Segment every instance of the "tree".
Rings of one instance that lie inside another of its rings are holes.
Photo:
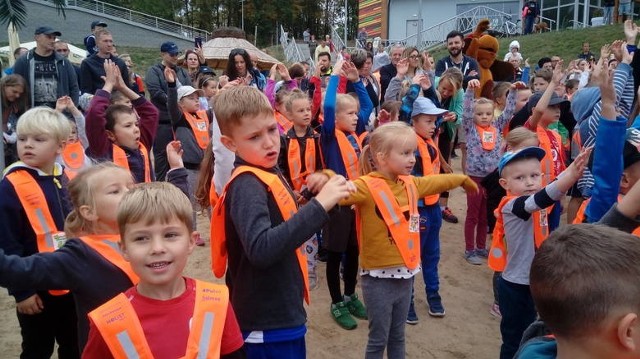
[[[25,26],[27,14],[26,6],[22,0],[0,0],[0,24],[7,25],[13,23],[16,28],[19,29]],[[52,0],[59,14],[65,17],[65,12],[66,0]]]

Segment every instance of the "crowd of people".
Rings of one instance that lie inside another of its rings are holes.
[[[603,46],[596,57],[586,42],[576,59],[545,57],[532,66],[524,60],[518,40],[511,43],[504,59],[513,65],[513,79],[495,84],[491,98],[478,96],[482,79],[477,61],[463,53],[464,35],[454,30],[445,37],[448,55],[436,61],[427,51],[398,45],[337,50],[328,37],[320,40],[312,63],[276,64],[265,74],[258,69],[255,55],[241,48],[231,50],[226,68],[219,74],[207,66],[201,47],[184,51],[184,65],[177,64],[181,50],[173,41],[160,45],[161,62],[150,67],[144,77],[134,72],[130,54],[118,54],[106,22],[94,21],[85,40],[88,56],[78,68],[67,60],[69,49],[60,32],[46,25],[35,29],[36,48],[15,50],[16,64],[0,81],[3,148],[0,196],[0,282],[15,299],[22,338],[22,358],[50,358],[57,342],[59,358],[180,358],[306,358],[306,304],[318,283],[318,261],[324,261],[330,303],[321,303],[338,326],[350,331],[367,320],[369,333],[364,358],[405,358],[405,326],[417,324],[415,277],[422,272],[429,316],[445,318],[439,271],[441,222],[460,222],[448,206],[449,191],[462,186],[467,202],[459,254],[471,265],[487,265],[494,271],[492,315],[500,318],[500,358],[639,358],[637,283],[640,243],[634,235],[640,235],[640,135],[634,75],[640,73],[635,46],[640,28],[630,21],[624,23],[624,38]],[[189,253],[208,242],[213,272],[227,284],[213,284],[183,276]],[[200,236],[196,226],[198,212],[211,217],[211,234]],[[451,161],[459,149],[463,174],[454,174]],[[568,224],[560,223],[564,211]]]

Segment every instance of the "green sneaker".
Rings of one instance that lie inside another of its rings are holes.
[[[349,310],[350,314],[360,319],[366,320],[368,319],[366,309],[363,303],[359,299],[356,293],[352,294],[354,295],[344,297],[350,297],[350,301],[345,301],[346,306]]]
[[[358,325],[349,312],[349,310],[345,304],[345,302],[341,302],[336,304],[331,304],[331,314],[335,321],[343,328],[349,330],[355,329]]]

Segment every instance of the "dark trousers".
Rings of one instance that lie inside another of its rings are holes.
[[[153,146],[154,162],[155,177],[157,181],[164,181],[167,173],[169,169],[169,165],[167,160],[166,147],[174,138],[173,130],[171,124],[159,124]]]
[[[533,28],[535,20],[535,17],[531,16],[526,16],[524,19],[525,28],[524,29],[524,35],[532,33]]]
[[[502,317],[500,327],[502,338],[502,343],[500,353],[500,359],[512,359],[516,353],[518,349],[524,332],[530,324],[534,322],[536,318],[536,312],[533,300],[528,285],[522,285],[509,282],[500,277],[498,280],[498,291],[500,310]]]
[[[341,252],[327,251],[326,273],[328,288],[332,299],[332,303],[335,304],[343,301],[344,300],[342,295],[339,270],[341,261],[344,263],[343,273],[344,285],[344,295],[354,295],[357,279],[359,250],[357,244],[349,244],[345,252]],[[344,262],[343,259],[343,253],[344,255]]]
[[[58,342],[58,358],[63,359],[71,359],[80,358],[78,342],[77,321],[75,303],[71,294],[60,296],[52,296],[43,292],[39,293],[43,303],[44,309],[40,314],[30,315],[17,313],[18,320],[21,328],[22,342],[22,348],[21,359],[49,359],[53,353],[55,343]]]
[[[291,359],[302,359],[306,358],[306,351],[305,338],[303,337],[298,339],[288,341],[271,343],[245,343],[244,347],[247,359],[280,359],[284,358]]]

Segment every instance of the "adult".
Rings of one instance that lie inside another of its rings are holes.
[[[99,51],[97,46],[95,33],[107,27],[106,23],[100,20],[91,22],[91,34],[90,34],[84,38],[84,44],[87,51],[88,57]]]
[[[404,51],[404,46],[400,44],[394,44],[391,49],[391,63],[381,67],[380,70],[381,97],[383,100],[390,82],[397,74],[397,65],[401,58]]]
[[[590,43],[588,42],[583,42],[582,45],[582,49],[580,54],[578,54],[577,58],[586,60],[589,62],[595,62],[596,60],[595,56],[590,50]]]
[[[524,3],[522,10],[522,16],[524,27],[524,35],[532,33],[533,29],[534,23],[539,20],[540,14],[540,9],[538,4],[536,0],[529,0]]]
[[[317,67],[320,73],[321,84],[322,88],[326,88],[327,83],[329,78],[333,73],[333,68],[331,64],[331,54],[328,52],[324,52],[319,54],[317,63]]]
[[[101,89],[104,85],[104,80],[106,77],[104,66],[105,60],[110,60],[117,65],[120,71],[122,78],[129,87],[130,85],[129,72],[124,61],[113,55],[113,38],[111,33],[106,28],[96,32],[96,41],[98,52],[84,59],[81,64],[81,69],[80,88],[82,93],[95,94],[96,90]]]
[[[603,8],[603,23],[604,25],[608,25],[612,24],[613,18],[613,12],[615,5],[615,0],[603,0],[602,4]]]
[[[266,85],[266,78],[254,67],[249,54],[245,49],[238,48],[231,50],[229,56],[225,74],[230,82],[239,79],[245,85],[253,86],[263,91]]]
[[[163,181],[169,168],[167,160],[166,149],[167,144],[173,140],[173,131],[167,105],[168,93],[168,85],[164,75],[165,66],[175,70],[177,79],[176,86],[191,86],[192,82],[186,70],[181,67],[177,67],[179,51],[178,46],[172,42],[165,42],[161,45],[160,50],[162,61],[158,64],[153,65],[149,68],[145,77],[145,83],[151,98],[151,102],[155,105],[159,112],[159,122],[154,143],[153,150],[155,161],[155,170],[156,180]]]
[[[410,84],[415,76],[424,72],[421,65],[421,56],[416,47],[407,47],[403,52],[402,58],[398,63],[396,67],[396,75],[390,82],[385,92],[383,100],[386,101],[393,101],[402,100],[402,89],[405,84]],[[428,61],[425,55],[425,63]]]
[[[48,26],[40,26],[35,31],[36,47],[17,60],[14,69],[14,73],[22,76],[27,81],[29,97],[31,101],[31,107],[40,106],[47,106],[54,109],[57,99],[63,96],[70,96],[75,104],[77,105],[80,94],[76,72],[69,60],[54,51],[54,46],[57,35],[61,37],[61,33]]]
[[[377,51],[373,57],[373,63],[372,70],[373,72],[377,71],[382,67],[391,63],[391,60],[388,53],[386,51],[384,46],[381,41],[377,46]]]
[[[358,46],[362,48],[366,47],[365,46],[368,34],[364,28],[362,28],[358,33],[357,37],[358,41]]]
[[[303,41],[308,44],[310,42],[311,36],[310,29],[308,28],[303,31]]]
[[[520,50],[520,45],[518,41],[517,40],[513,40],[509,45],[509,52],[506,53],[504,57],[504,61],[509,63],[512,58],[516,58],[520,61],[524,61],[522,55],[519,50]]]
[[[374,51],[373,47],[373,43],[371,41],[367,41],[365,45],[365,49],[366,51],[371,53],[373,57],[373,51]]]
[[[314,54],[314,58],[315,62],[318,62],[318,58],[320,54],[324,52],[329,53],[331,53],[331,50],[327,43],[325,39],[321,39],[320,42],[316,48]]]
[[[370,124],[377,117],[380,103],[380,85],[375,77],[373,76],[371,71],[373,63],[373,58],[372,54],[363,49],[356,49],[351,55],[351,60],[358,71],[360,79],[365,87],[373,105],[374,110],[371,114],[370,119]],[[355,88],[351,82],[347,82],[347,93],[355,92]]]
[[[70,50],[68,44],[68,42],[61,40],[57,40],[54,44],[54,48],[56,53],[61,55],[68,59],[70,54]],[[72,65],[74,68],[78,81],[80,81],[81,73],[80,66],[72,63]]]
[[[451,67],[458,68],[463,74],[463,87],[466,89],[467,82],[473,79],[479,79],[479,69],[476,60],[463,54],[464,36],[460,31],[451,31],[446,38],[446,44],[449,55],[439,59],[436,65],[435,72],[435,76],[441,76],[444,71]]]
[[[20,57],[28,52],[28,49],[24,47],[18,47],[13,51],[14,60],[16,60]],[[13,74],[13,67],[10,67],[4,70],[5,75],[9,75]]]
[[[3,152],[0,155],[0,171],[3,171],[6,166],[18,160],[16,144],[16,136],[15,129],[19,116],[27,110],[28,106],[28,97],[26,93],[27,85],[25,79],[21,76],[16,74],[12,74],[0,79],[0,117],[2,121],[2,125],[3,145],[0,149]]]
[[[629,19],[633,17],[633,8],[631,0],[619,0],[618,11],[618,23],[624,23],[626,19]]]
[[[198,77],[202,71],[203,68],[207,68],[206,64],[206,60],[204,56],[202,47],[196,47],[198,48],[186,50],[185,55],[185,65],[188,73],[190,77],[192,83],[196,83]]]

